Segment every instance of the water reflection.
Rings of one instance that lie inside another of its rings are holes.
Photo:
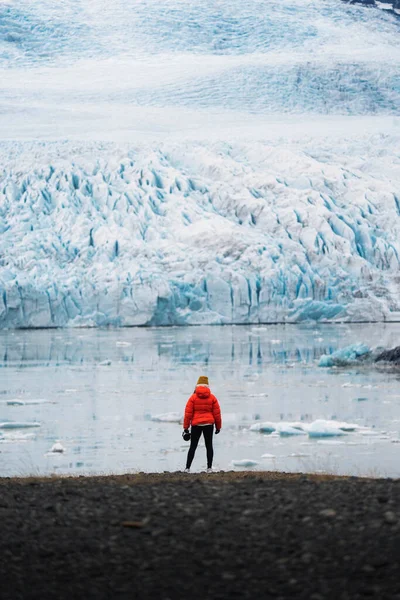
[[[201,364],[239,362],[248,366],[271,362],[284,364],[291,361],[308,363],[316,361],[323,353],[331,353],[338,347],[338,343],[350,329],[346,326],[321,325],[317,331],[314,326],[298,326],[290,325],[283,326],[164,328],[152,329],[136,328],[120,330],[52,330],[0,332],[0,367],[17,366],[23,368],[35,365],[102,363],[108,361],[119,361],[128,363],[149,364],[155,359],[165,359],[175,364]]]

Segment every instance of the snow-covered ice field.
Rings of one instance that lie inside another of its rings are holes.
[[[44,1],[12,0],[0,2],[0,327],[25,327],[300,322],[305,320],[400,321],[399,241],[400,237],[400,19],[392,12],[348,4],[340,0],[246,1],[128,0]]]
[[[318,367],[321,356],[355,343],[393,347],[399,339],[400,325],[325,324],[320,326],[298,325],[151,328],[17,331],[0,332],[0,476],[39,474],[79,474],[171,471],[183,469],[188,445],[181,437],[183,409],[199,375],[208,374],[213,391],[220,401],[223,414],[223,430],[215,439],[215,468],[220,469],[250,469],[339,473],[369,476],[400,476],[400,383],[398,370],[380,365],[350,363],[340,368]],[[200,444],[193,465],[195,471],[205,469],[205,447]]]

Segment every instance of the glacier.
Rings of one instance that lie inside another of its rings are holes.
[[[1,2],[0,9],[0,328],[196,325],[208,324],[295,323],[305,321],[400,321],[400,75],[399,20],[395,13],[332,0],[295,0],[289,4],[257,0],[205,2],[200,6],[180,0],[144,0],[134,6],[124,0],[83,2]]]

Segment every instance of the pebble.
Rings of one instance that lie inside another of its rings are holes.
[[[322,510],[319,512],[320,515],[325,517],[332,518],[336,517],[337,514],[335,510],[331,508],[327,508]]]
[[[384,514],[384,518],[385,522],[389,524],[393,524],[397,523],[398,519],[395,513],[391,511],[386,511]]]

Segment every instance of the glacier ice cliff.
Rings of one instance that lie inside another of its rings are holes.
[[[395,320],[400,313],[400,191],[394,176],[397,164],[388,150],[399,139],[377,136],[362,140],[366,147],[374,147],[366,160],[360,153],[361,143],[352,149],[346,139],[329,151],[313,142],[299,144],[162,144],[157,150],[143,147],[132,149],[96,144],[70,148],[69,144],[60,145],[20,144],[11,160],[8,143],[1,147],[9,159],[0,172],[0,322],[2,327],[104,326],[297,322],[305,320]]]

